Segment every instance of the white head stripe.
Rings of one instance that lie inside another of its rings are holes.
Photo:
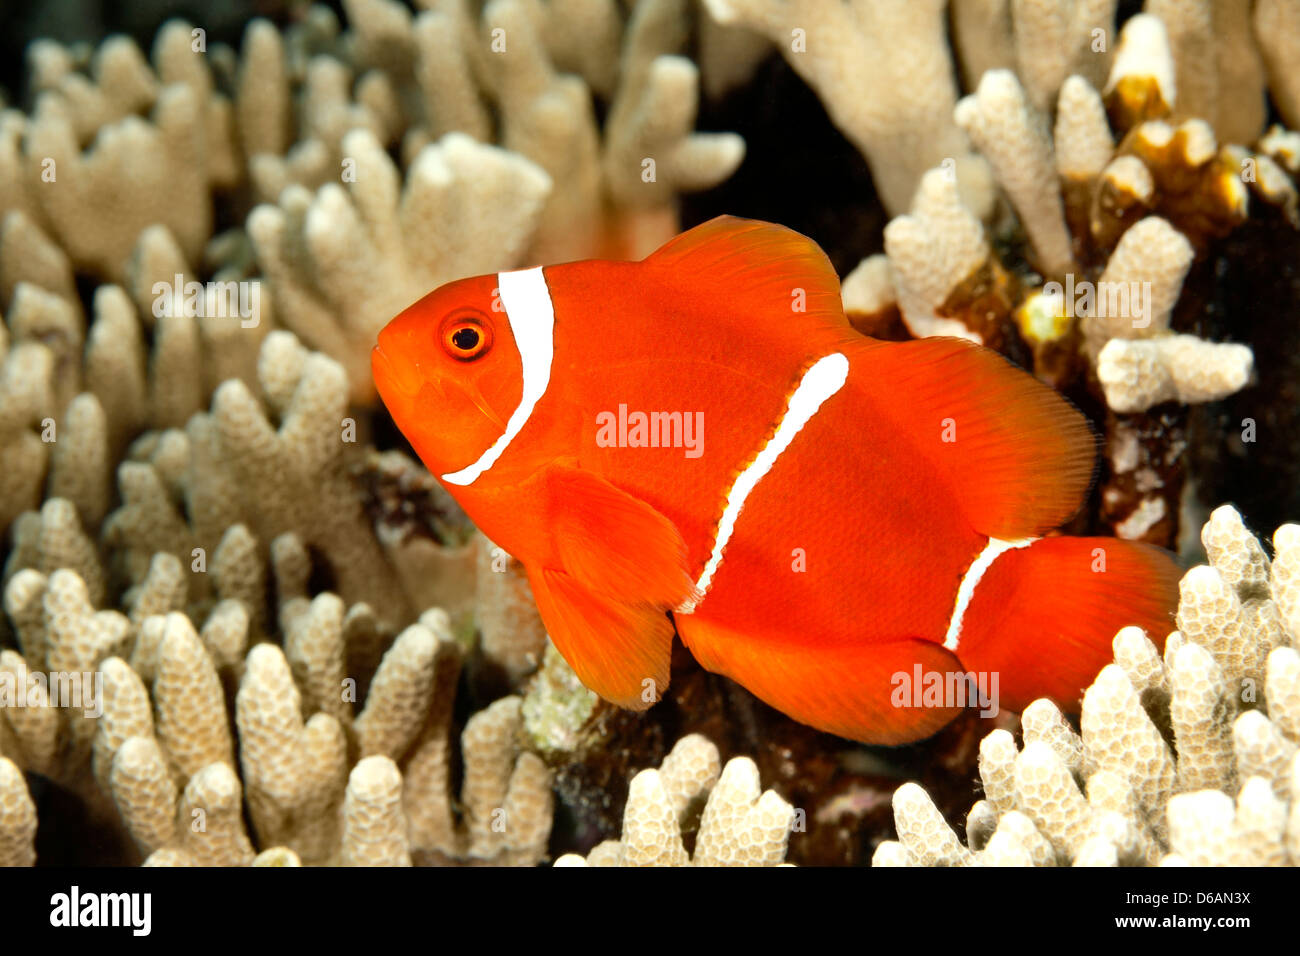
[[[747,498],[791,443],[795,436],[820,408],[823,403],[842,388],[848,378],[849,362],[842,353],[834,353],[820,359],[804,374],[789,400],[787,409],[774,434],[752,462],[736,479],[729,491],[711,555],[696,584],[700,597],[686,601],[676,609],[678,613],[691,614],[707,592],[722,561],[723,551],[734,531],[736,521]]]
[[[536,404],[545,393],[549,384],[553,354],[554,309],[541,266],[532,269],[498,273],[498,292],[521,359],[523,386],[519,404],[509,418],[504,433],[472,464],[458,471],[442,475],[443,480],[456,485],[470,485],[493,465],[528,421]]]
[[[943,644],[945,648],[956,651],[965,612],[974,594],[976,586],[997,558],[1005,551],[1027,547],[1038,539],[1031,538],[1008,541],[990,537],[986,546],[971,564],[961,581],[947,632]]]

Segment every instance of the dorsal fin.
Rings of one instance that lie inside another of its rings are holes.
[[[767,311],[775,303],[794,303],[797,290],[803,290],[799,311],[838,330],[850,328],[843,312],[839,280],[828,258],[816,243],[802,234],[773,223],[721,215],[679,235],[644,260],[648,264],[668,270],[674,276],[709,283],[733,300],[741,299]]]
[[[1085,417],[1059,394],[994,351],[957,338],[935,337],[899,343],[865,340],[850,349],[850,360],[868,370],[860,386],[871,394],[878,414],[890,418],[898,429],[914,436],[947,481],[966,520],[977,532],[1006,540],[1038,536],[1061,525],[1077,512],[1088,490],[1096,461],[1096,441]]]

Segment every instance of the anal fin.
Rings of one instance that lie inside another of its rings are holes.
[[[705,669],[730,677],[764,701],[793,718],[821,730],[869,744],[899,745],[931,736],[955,717],[962,707],[944,701],[926,703],[923,694],[926,679],[943,681],[944,686],[954,685],[963,669],[955,656],[933,641],[905,638],[887,642],[842,641],[832,644],[788,641],[739,634],[697,615],[678,615],[677,628],[688,648]],[[924,685],[915,687],[918,676]]]

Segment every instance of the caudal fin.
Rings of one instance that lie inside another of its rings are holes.
[[[1168,553],[1154,546],[1111,538],[1050,537],[1000,554],[979,582],[963,617],[955,651],[967,670],[999,674],[999,706],[1019,712],[1037,697],[1052,697],[1066,712],[1077,712],[1083,691],[1112,657],[1112,639],[1119,629],[1130,624],[1142,627],[1159,648],[1172,628],[1181,572]]]

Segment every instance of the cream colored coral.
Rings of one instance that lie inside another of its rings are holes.
[[[735,758],[727,763],[704,809],[693,861],[694,865],[765,866],[777,865],[784,859],[788,838],[795,820],[795,809],[774,791],[761,792],[758,768],[749,758]]]
[[[991,164],[997,181],[1006,192],[1017,212],[1033,247],[1035,260],[1045,272],[1055,274],[1067,271],[1073,260],[1070,237],[1066,227],[1060,191],[1056,180],[1051,140],[1043,117],[1030,106],[1015,74],[1008,70],[994,70],[983,74],[976,92],[960,100],[955,107],[954,120],[970,137],[975,146]]]
[[[1165,26],[1159,18],[1145,13],[1131,18],[1125,23],[1104,92],[1108,98],[1114,101],[1129,126],[1137,120],[1165,115],[1172,109],[1177,97],[1174,60]]]
[[[1097,361],[1097,372],[1111,410],[1123,413],[1140,412],[1162,402],[1175,401],[1190,404],[1219,400],[1240,390],[1250,381],[1255,363],[1250,346],[1228,343],[1211,343],[1190,335],[1171,335],[1149,340],[1111,339],[1100,351]]]
[[[881,846],[874,861],[882,865],[912,865],[952,858],[957,846],[985,865],[1273,865],[1296,862],[1300,816],[1295,809],[1300,783],[1300,737],[1295,716],[1300,712],[1300,655],[1288,642],[1278,618],[1260,610],[1277,606],[1278,563],[1292,560],[1288,530],[1278,532],[1287,548],[1279,549],[1270,568],[1262,549],[1231,506],[1216,510],[1201,531],[1214,565],[1193,569],[1184,576],[1178,618],[1181,629],[1168,635],[1163,661],[1151,641],[1136,627],[1122,628],[1113,641],[1116,663],[1105,667],[1085,693],[1081,721],[1082,761],[1072,773],[1078,739],[1049,701],[1035,701],[1022,715],[1025,745],[1019,753],[1010,732],[992,731],[980,745],[980,772],[986,796],[969,811],[967,847],[962,848],[949,828],[911,824],[923,795],[902,787],[894,799],[910,813],[907,834],[899,823],[901,843]]]
[[[1058,708],[1049,701],[1042,699],[1032,702],[1021,714],[1022,730],[1026,744],[1038,741],[1048,744],[1071,773],[1079,773],[1082,765],[1083,755],[1083,741],[1068,724]]]
[[[228,727],[224,693],[214,665],[187,615],[174,612],[167,615],[158,654],[158,667],[153,683],[153,694],[158,716],[157,735],[168,756],[178,781],[187,781],[201,769],[212,763],[222,762],[234,764],[233,746]]]
[[[242,815],[242,792],[239,779],[227,763],[214,763],[205,767],[193,776],[187,784],[176,808],[176,834],[171,842],[155,851],[145,861],[145,866],[243,866],[253,863],[255,853],[244,829]]]
[[[1278,647],[1271,651],[1266,661],[1265,697],[1267,701],[1270,718],[1287,738],[1300,744],[1300,652],[1291,647]]]
[[[156,734],[150,697],[138,674],[121,658],[113,657],[105,660],[100,669],[103,676],[102,713],[96,725],[93,743],[92,767],[101,789],[110,793],[110,777],[116,753],[129,738],[136,737],[150,739]]]
[[[992,866],[1056,866],[1056,855],[1051,844],[1026,814],[1014,809],[1003,814],[998,821],[996,830],[989,840],[982,857],[984,864]]]
[[[345,185],[328,184],[314,195],[299,186],[285,191],[275,204],[256,207],[246,225],[278,317],[308,345],[324,351],[345,368],[352,398],[366,403],[375,397],[368,356],[378,330],[401,309],[451,278],[498,271],[516,265],[527,245],[552,184],[548,176],[525,158],[453,133],[419,151],[404,181],[372,133],[360,128],[344,136],[342,149],[357,171]]]
[[[1189,241],[1167,221],[1159,217],[1149,215],[1125,231],[1097,283],[1098,296],[1111,294],[1109,290],[1130,290],[1129,309],[1107,307],[1104,313],[1099,302],[1093,314],[1084,317],[1083,328],[1086,340],[1093,355],[1111,338],[1150,338],[1168,330],[1170,314],[1181,292],[1182,283],[1195,255]],[[1139,295],[1139,301],[1132,300],[1135,290]]]
[[[362,759],[350,773],[343,808],[343,839],[342,864],[349,866],[411,866],[411,860],[407,846],[406,823],[402,810],[402,777],[396,765],[385,756],[371,756]]]
[[[176,804],[178,791],[161,747],[154,737],[135,736],[127,739],[115,751],[109,776],[109,791],[127,829],[134,839],[142,854],[147,855],[173,841],[176,835]]]
[[[901,313],[915,336],[952,335],[979,342],[979,335],[960,322],[937,314],[955,288],[988,260],[991,253],[981,224],[961,202],[954,176],[946,169],[930,169],[921,179],[911,213],[893,218],[884,229],[884,243]]]
[[[430,705],[436,657],[440,646],[435,634],[420,622],[405,629],[385,655],[371,684],[365,707],[355,723],[358,744],[363,755],[383,755],[398,761],[408,750],[422,726]]]
[[[35,838],[37,825],[36,808],[28,792],[21,770],[9,759],[0,755],[0,867],[33,866],[36,860]]]
[[[1034,106],[1042,111],[1050,106],[1067,75],[1073,72],[1086,72],[1090,80],[1097,82],[1104,75],[1108,60],[1107,45],[1113,30],[1116,0],[1014,0],[1011,4],[1017,71]]]
[[[129,298],[119,285],[101,285],[96,289],[93,300],[93,317],[88,334],[84,362],[85,385],[98,399],[105,415],[109,449],[115,459],[125,446],[127,439],[143,426],[148,415],[145,352],[140,325]]]
[[[1300,10],[1288,0],[1256,0],[1253,18],[1254,32],[1268,77],[1271,95],[1288,127],[1292,129],[1300,128],[1300,81],[1295,74],[1294,65],[1300,52]]]
[[[6,569],[9,574],[20,568],[31,567],[48,575],[61,569],[76,574],[86,592],[88,601],[97,605],[104,600],[105,576],[95,545],[82,527],[75,506],[64,498],[48,498],[41,507],[38,520],[16,525],[14,533],[14,548]]]
[[[339,837],[337,814],[343,798],[347,765],[347,743],[336,719],[324,714],[313,715],[305,724],[301,711],[301,697],[283,653],[271,644],[259,644],[249,652],[236,701],[236,721],[240,742],[240,760],[253,826],[260,844],[285,844],[309,863],[322,861],[335,851]]]
[[[680,739],[658,770],[643,770],[632,781],[625,810],[622,839],[599,844],[585,859],[572,853],[557,860],[555,866],[770,866],[782,863],[789,835],[795,823],[797,811],[772,790],[761,794],[757,768],[749,758],[733,758],[720,773],[717,748],[703,736],[695,734]],[[688,859],[681,837],[681,827],[686,810],[707,793],[693,858]]]
[[[1084,694],[1081,723],[1084,742],[1084,775],[1090,775],[1097,770],[1110,770],[1130,781],[1153,829],[1159,834],[1163,826],[1160,813],[1174,787],[1176,770],[1173,756],[1159,731],[1141,706],[1137,695],[1123,670],[1116,665],[1108,665]]]
[[[1159,18],[1165,28],[1176,70],[1177,112],[1182,115],[1204,118],[1212,124],[1221,139],[1231,142],[1249,143],[1257,137],[1264,124],[1267,109],[1263,93],[1264,71],[1249,17],[1236,0],[1197,0],[1193,2],[1178,0],[1147,0],[1146,12]]]
[[[1015,792],[1014,766],[1018,749],[1012,736],[1008,731],[999,729],[990,733],[981,742],[979,756],[979,770],[986,797],[993,808],[1001,814],[1016,808],[1018,799]]]
[[[1075,75],[1065,79],[1060,88],[1053,134],[1054,154],[1057,171],[1066,180],[1086,181],[1100,175],[1114,154],[1114,141],[1108,124],[1102,99],[1094,87],[1083,77]]]
[[[364,514],[349,467],[354,447],[347,440],[347,379],[341,366],[321,354],[311,353],[299,359],[290,334],[280,331],[270,334],[263,345],[258,376],[271,396],[289,396],[275,428],[265,408],[240,380],[228,380],[215,391],[212,412],[223,455],[219,467],[232,482],[256,539],[265,542],[293,529],[325,556],[337,579],[340,596],[349,603],[365,600],[388,624],[402,623],[410,608]],[[194,471],[192,482],[206,482],[208,475]]]
[[[878,314],[897,304],[897,297],[887,255],[877,254],[863,260],[844,279],[841,284],[842,303],[846,313]]]
[[[59,570],[50,575],[43,601],[46,635],[46,667],[51,672],[69,675],[83,675],[95,671],[103,659],[123,651],[130,634],[130,621],[116,610],[95,610],[89,599],[86,586],[74,571]],[[96,723],[84,707],[65,709],[63,714],[71,748],[64,759],[88,755]]]
[[[1275,724],[1261,711],[1251,710],[1240,715],[1232,726],[1232,740],[1239,774],[1243,778],[1258,776],[1268,781],[1281,799],[1289,800],[1291,796],[1289,774],[1291,762],[1297,751],[1297,743],[1287,738]]]
[[[1300,524],[1287,524],[1278,528],[1273,537],[1274,557],[1270,572],[1270,588],[1284,627],[1293,645],[1300,647]]]
[[[131,246],[140,230],[155,222],[167,223],[195,259],[211,228],[211,206],[204,169],[206,134],[199,117],[199,102],[193,90],[180,84],[162,88],[149,121],[131,114],[102,128],[89,152],[81,152],[70,108],[50,94],[40,97],[29,126],[25,152],[29,162],[39,169],[43,159],[53,160],[56,180],[36,190],[44,217],[50,222],[57,238],[77,266],[109,279],[119,279]]]
[[[687,5],[681,0],[649,0],[638,5],[629,23],[619,81],[604,129],[603,169],[607,193],[620,205],[639,207],[670,204],[675,193],[709,188],[730,177],[745,155],[744,139],[733,133],[694,133],[700,71],[689,58],[671,55],[682,42],[681,22]],[[646,182],[645,158],[655,160],[653,180]]]
[[[924,790],[916,784],[908,783],[898,788],[893,797],[894,814],[900,841],[919,866],[953,866],[970,864],[974,860],[971,852],[960,843]]]
[[[833,120],[866,157],[887,212],[896,215],[907,209],[925,171],[951,158],[963,174],[970,162],[968,145],[952,118],[957,91],[945,38],[944,4],[938,0],[857,0],[825,2],[758,0],[706,0],[707,9],[720,23],[747,25],[771,39],[796,72],[817,91]]]
[[[1259,542],[1245,527],[1240,515],[1232,506],[1225,505],[1214,510],[1202,530],[1201,539],[1211,563],[1218,571],[1224,582],[1245,596],[1258,596],[1268,591],[1270,563]]]
[[[22,688],[26,688],[25,707],[7,706],[0,710],[0,723],[5,729],[4,736],[11,741],[6,754],[23,768],[49,775],[56,775],[59,770],[61,711],[51,704],[48,689],[36,681],[29,681],[30,667],[23,657],[8,649],[0,650],[0,680],[5,688],[6,697]]]
[[[303,706],[306,713],[322,712],[335,718],[344,728],[351,724],[352,716],[344,681],[344,653],[343,621],[346,609],[343,601],[332,593],[316,595],[305,612],[295,620],[285,636],[285,653],[295,677],[295,682],[303,694]]]
[[[437,639],[437,648],[434,654],[429,706],[422,725],[411,747],[404,768],[404,798],[412,848],[416,853],[434,853],[454,859],[462,853],[462,834],[458,828],[451,801],[451,751],[450,728],[457,681],[460,673],[462,650],[452,634],[446,615],[431,611],[421,617],[422,624]],[[549,779],[542,786],[540,791],[549,794]]]
[[[481,645],[487,658],[503,668],[513,684],[537,669],[547,642],[547,635],[536,608],[523,566],[486,538],[480,535],[476,544],[476,573],[475,618],[481,637]]]
[[[1177,770],[1179,791],[1217,789],[1232,793],[1236,786],[1236,766],[1232,746],[1232,721],[1236,713],[1235,695],[1231,695],[1223,674],[1208,651],[1196,643],[1188,643],[1174,654],[1170,675],[1173,691],[1170,712],[1178,754]]]

